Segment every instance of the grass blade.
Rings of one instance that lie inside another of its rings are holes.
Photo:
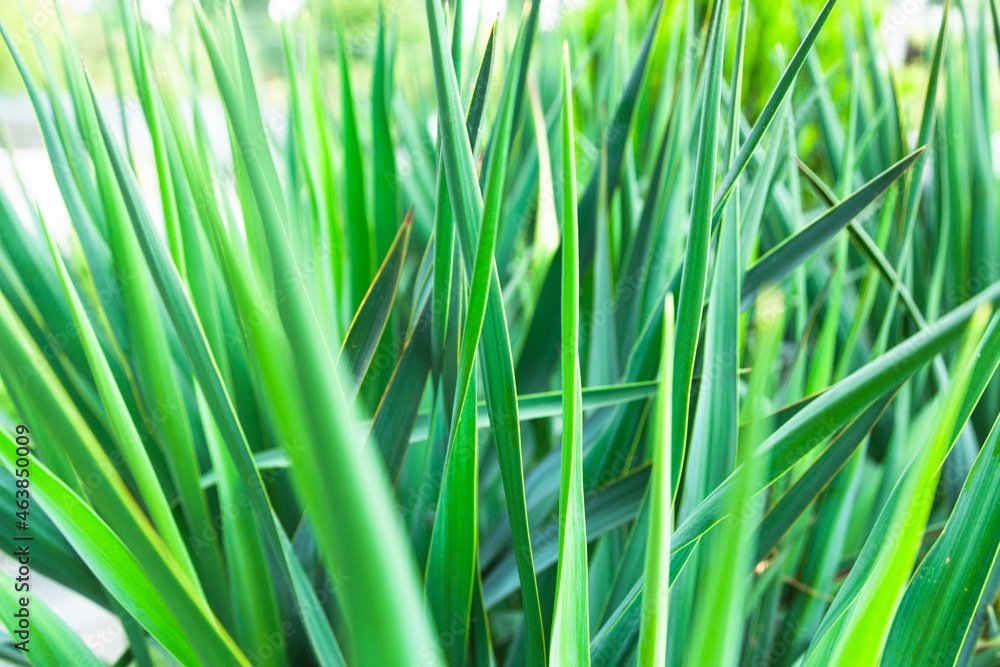
[[[529,665],[544,665],[545,641],[526,514],[519,424],[510,341],[503,305],[498,273],[494,262],[492,267],[483,328],[482,353],[485,364],[486,397],[503,478],[509,516],[515,541],[524,600],[526,632],[526,657]],[[428,0],[426,7],[431,38],[437,96],[440,107],[442,151],[451,200],[466,265],[471,268],[473,252],[472,241],[483,217],[483,205],[462,114],[457,83],[444,43],[444,21],[439,3]]]
[[[349,397],[353,397],[364,381],[368,369],[388,321],[401,276],[412,229],[412,211],[403,222],[384,257],[383,263],[372,282],[345,336],[339,359],[340,374],[345,380],[344,392]]]
[[[901,177],[923,152],[925,148],[919,148],[874,178],[812,223],[784,241],[750,267],[744,280],[742,291],[742,298],[744,306],[751,302],[759,289],[765,285],[778,283],[856,217]]]
[[[1000,504],[996,502],[998,466],[1000,459],[997,455],[1000,430],[995,424],[980,453],[945,529],[921,564],[906,590],[889,634],[883,654],[885,660],[904,660],[917,654],[939,656],[949,664],[958,664],[968,657],[964,648],[976,616],[988,601],[990,578],[1000,554],[1000,535],[996,529],[1000,524],[996,516]],[[921,611],[931,607],[940,608],[937,614],[930,616]],[[948,604],[941,607],[940,600],[947,600]]]
[[[182,663],[197,664],[202,661],[215,664],[249,665],[222,627],[192,595],[192,591],[160,573],[146,575],[151,563],[140,563],[112,529],[94,513],[91,508],[48,470],[40,461],[31,460],[32,491],[42,506],[105,587],[158,642]],[[0,430],[0,454],[3,466],[13,473],[15,469],[16,447],[9,434]]]
[[[25,609],[35,632],[34,636],[20,624],[20,618],[15,617],[15,613],[4,614],[4,623],[15,649],[31,652],[32,664],[75,665],[82,667],[103,667],[104,663],[100,660],[74,631],[41,600],[20,596],[15,591],[20,589],[12,576],[3,571],[0,576],[0,601],[6,609],[15,610]],[[24,603],[31,599],[30,608]]]
[[[676,490],[685,458],[692,378],[700,333],[709,262],[713,192],[715,185],[715,178],[725,36],[726,14],[722,3],[716,3],[711,26],[711,41],[707,52],[708,64],[707,79],[699,135],[694,198],[691,212],[690,229],[680,283],[677,310],[677,337],[675,343],[671,445],[673,449],[671,460],[678,462],[673,471],[672,487]]]
[[[563,225],[562,340],[563,424],[559,513],[559,550],[550,657],[554,664],[590,665],[587,583],[587,533],[585,516],[582,459],[582,405],[579,348],[579,331],[580,323],[578,223],[576,213],[576,177],[572,78],[568,43],[563,44],[562,174],[563,184],[562,221]]]
[[[654,445],[658,446],[651,456],[653,463],[649,535],[647,544],[644,580],[646,584],[642,594],[642,607],[637,664],[643,667],[660,667],[666,660],[670,578],[670,560],[662,558],[662,554],[669,553],[672,528],[671,445],[671,392],[674,309],[672,295],[667,295],[664,310],[663,339],[659,386],[655,406],[655,428]]]
[[[975,347],[987,325],[989,311],[980,308],[972,317],[963,349],[958,359],[959,372],[950,388],[943,393],[936,411],[939,417],[926,445],[910,463],[882,511],[873,529],[875,538],[866,542],[859,557],[826,615],[806,655],[804,665],[849,664],[859,656],[873,662],[880,656],[895,612],[912,569],[929,515],[939,472],[946,456],[968,416],[963,407],[967,394],[978,397],[983,392],[972,389],[978,385],[983,388],[995,371],[1000,355],[1000,320],[995,322],[979,350]],[[893,536],[887,542],[882,536]]]

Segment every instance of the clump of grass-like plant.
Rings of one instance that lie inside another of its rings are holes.
[[[600,31],[568,12],[553,31],[540,30],[541,4],[528,4],[478,34],[464,34],[463,2],[426,1],[425,73],[401,61],[390,16],[381,16],[364,69],[352,57],[336,9],[319,2],[274,29],[283,46],[284,123],[271,124],[257,64],[233,4],[192,0],[174,6],[179,32],[167,38],[148,30],[130,1],[116,0],[107,10],[108,60],[121,101],[145,121],[139,129],[105,105],[59,14],[55,39],[43,40],[31,22],[0,29],[34,109],[70,227],[62,231],[16,181],[0,185],[0,507],[11,520],[29,488],[32,567],[119,616],[129,641],[119,665],[835,665],[996,664],[1000,637],[995,608],[1000,530],[1000,386],[994,377],[1000,358],[1000,217],[993,137],[1000,34],[996,0],[948,1],[924,62],[922,95],[900,95],[870,6],[832,0],[797,13],[802,34],[795,51],[747,49],[747,27],[789,7],[751,2],[612,2]],[[33,598],[31,652],[18,652],[15,583],[2,574],[3,657],[43,666],[102,664],[42,599]],[[850,52],[835,63],[816,49],[825,32],[838,29]],[[747,80],[757,57],[778,58],[777,80]],[[207,117],[211,104],[224,110],[228,151]],[[16,552],[15,529],[3,527],[2,548]],[[742,104],[751,85],[759,110]]]

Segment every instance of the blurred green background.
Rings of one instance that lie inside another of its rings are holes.
[[[107,29],[109,12],[116,12],[115,3],[102,0],[7,0],[0,4],[0,18],[17,35],[28,38],[21,7],[44,39],[58,20],[52,1],[58,2],[68,21],[79,50],[100,85],[111,87],[109,43],[112,51],[122,52],[122,37]],[[802,35],[797,15],[812,16],[823,3],[818,0],[803,0],[791,3],[769,3],[772,10],[751,12],[748,34],[748,111],[752,111],[756,101],[753,92],[772,82],[777,76],[776,46],[781,46],[788,57]],[[922,51],[933,30],[940,3],[923,0],[875,0],[872,5],[892,63],[918,70],[923,64]],[[419,3],[400,0],[382,0],[382,7],[399,39],[400,61],[407,63],[406,72],[400,71],[399,83],[406,90],[408,80],[428,75],[426,27]],[[300,4],[294,0],[237,0],[261,61],[273,65],[264,75],[281,78],[280,32],[269,15],[284,6]],[[590,38],[603,38],[613,23],[604,20],[614,12],[616,0],[543,0],[543,29],[570,20]],[[361,71],[372,59],[380,3],[374,0],[332,2],[343,22],[352,57]],[[481,38],[493,16],[499,13],[520,15],[522,0],[473,0],[467,3],[467,38],[475,34]],[[183,5],[191,0],[137,0],[142,13],[154,24],[163,25],[165,38],[171,38],[173,28],[161,24],[165,11],[176,21],[184,21],[189,16]],[[842,25],[840,30],[827,30],[820,39],[819,50],[827,67],[843,61],[849,50],[849,26]],[[16,93],[22,88],[7,51],[0,52],[0,93]],[[324,23],[316,27],[328,52],[335,48],[335,32],[326,10]],[[644,16],[644,7],[653,5],[651,0],[628,1],[632,16]],[[919,73],[910,77],[905,70],[900,70],[900,85],[905,89],[911,79],[919,81]],[[838,11],[832,27],[858,12]],[[704,16],[709,3],[699,0],[695,2],[696,12]],[[637,34],[644,29],[643,24],[630,26]],[[176,30],[188,39],[192,31]],[[306,0],[306,4],[318,8],[316,0]],[[862,0],[842,0],[841,6]]]

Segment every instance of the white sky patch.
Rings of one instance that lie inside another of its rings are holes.
[[[997,132],[992,135],[991,141],[992,145],[992,152],[994,164],[993,166],[995,174],[1000,173],[1000,132]]]
[[[464,33],[467,40],[471,40],[479,20],[486,26],[499,14],[501,18],[506,12],[508,5],[507,0],[466,0],[466,6],[464,20]],[[588,0],[534,0],[542,2],[539,12],[540,30],[545,31],[550,31],[556,28],[567,11],[572,11],[583,7]]]
[[[435,112],[429,116],[426,122],[426,127],[432,141],[437,142],[438,126],[438,114]]]
[[[95,0],[66,0],[66,4],[75,14],[85,14],[93,10],[95,4]]]
[[[268,13],[271,20],[276,23],[283,23],[291,21],[300,13],[305,4],[305,0],[270,0],[268,7]]]
[[[463,19],[463,42],[470,42],[476,37],[475,32],[477,27],[481,28],[488,27],[497,16],[505,14],[507,7],[507,0],[466,0]]]
[[[151,26],[154,31],[158,34],[169,34],[172,30],[172,23],[170,13],[174,0],[139,0],[138,3],[139,14],[142,19]]]
[[[930,5],[928,0],[892,0],[883,13],[879,27],[881,37],[885,45],[889,61],[894,66],[905,65],[908,49],[912,43],[929,50],[933,45],[943,19],[943,5]],[[950,34],[961,36],[964,29],[962,24],[963,14],[953,7],[950,15],[948,29]]]

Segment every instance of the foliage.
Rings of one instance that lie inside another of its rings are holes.
[[[918,99],[899,95],[868,6],[827,3],[800,11],[758,3],[619,3],[596,32],[574,18],[544,32],[537,2],[476,34],[463,34],[463,4],[426,0],[421,60],[400,52],[392,6],[378,23],[369,64],[355,64],[339,12],[318,2],[279,27],[286,115],[266,105],[262,69],[231,3],[177,3],[178,31],[168,38],[151,33],[128,0],[118,0],[112,32],[124,47],[107,58],[119,90],[135,88],[144,127],[127,126],[104,105],[63,21],[47,39],[4,21],[2,32],[36,114],[71,228],[61,233],[15,180],[0,187],[0,367],[7,404],[0,416],[0,507],[13,518],[21,469],[29,469],[33,568],[119,615],[129,640],[121,665],[530,665],[997,664],[998,437],[1000,338],[1000,227],[990,99],[997,80],[1000,28],[995,1],[946,4]],[[32,664],[100,664],[56,614],[35,598]],[[801,28],[798,48],[785,52],[754,28],[776,16]],[[815,45],[832,26],[843,26],[848,57],[832,60]],[[206,113],[215,104],[225,112],[224,132]],[[12,582],[4,578],[0,599],[14,606]],[[4,551],[18,547],[11,530],[2,530]]]

